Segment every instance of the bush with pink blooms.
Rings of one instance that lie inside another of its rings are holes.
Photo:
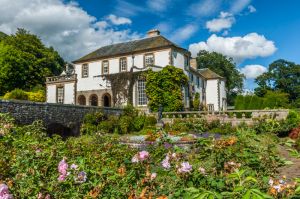
[[[241,129],[230,136],[216,140],[211,137],[198,139],[195,145],[189,150],[180,148],[172,145],[166,147],[166,143],[162,142],[157,145],[150,145],[146,148],[138,150],[119,143],[119,135],[85,135],[78,137],[71,137],[65,140],[58,136],[48,137],[43,126],[39,121],[26,126],[17,126],[13,124],[9,132],[0,137],[0,195],[0,199],[9,198],[32,198],[45,199],[68,198],[193,198],[248,198],[267,198],[272,196],[276,198],[278,193],[282,189],[270,189],[269,179],[275,179],[277,170],[283,163],[277,153],[277,138],[272,134],[262,134],[258,135],[250,129]],[[300,190],[297,183],[293,184],[284,194],[289,197],[296,196]]]

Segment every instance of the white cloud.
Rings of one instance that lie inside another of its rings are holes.
[[[117,30],[112,26],[108,25],[107,21],[97,21],[96,18],[90,15],[75,3],[65,3],[61,0],[13,0],[0,0],[0,11],[1,15],[0,20],[0,31],[10,34],[15,32],[17,28],[24,28],[39,36],[46,44],[54,47],[67,60],[74,60],[104,45],[138,38],[140,36],[135,33],[132,33],[129,29]]]
[[[234,23],[235,23],[235,19],[233,15],[227,12],[221,12],[218,18],[216,18],[206,22],[206,28],[209,29],[210,32],[220,32],[221,30],[231,28]]]
[[[149,11],[143,7],[130,3],[124,0],[117,0],[117,3],[115,7],[115,13],[119,15],[128,16],[135,16],[141,13]]]
[[[198,27],[196,25],[192,24],[187,24],[187,25],[180,28],[176,30],[174,30],[170,39],[171,40],[175,42],[179,42],[178,43],[185,41],[185,40],[190,38],[198,29]]]
[[[106,18],[114,25],[121,25],[126,24],[130,24],[133,22],[128,18],[122,17],[118,17],[115,15],[111,14]]]
[[[170,6],[171,0],[148,0],[147,3],[148,7],[153,10],[156,11],[160,12],[164,11]]]
[[[240,63],[244,60],[259,57],[266,57],[272,55],[277,49],[273,41],[268,40],[262,35],[255,33],[251,33],[241,37],[220,37],[214,34],[210,36],[206,42],[202,42],[196,43],[189,45],[189,49],[193,55],[191,56],[196,56],[200,50],[206,50],[212,52],[217,52],[222,54],[233,58],[235,62]]]
[[[250,0],[236,0],[232,1],[232,4],[230,10],[231,13],[238,13],[245,9],[249,3],[252,1]]]
[[[187,11],[187,14],[196,17],[210,16],[213,14],[217,13],[219,10],[222,2],[220,1],[222,0],[197,0],[199,1],[191,5],[190,6]]]
[[[253,13],[257,11],[255,7],[253,5],[249,5],[248,8],[249,13]]]
[[[245,76],[248,79],[254,79],[265,72],[267,72],[267,68],[261,65],[247,65],[241,69],[241,71]]]

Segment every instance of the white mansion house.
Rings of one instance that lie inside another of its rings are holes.
[[[197,69],[196,60],[191,58],[191,53],[187,50],[178,46],[162,36],[158,30],[152,30],[147,33],[147,37],[139,40],[132,41],[105,46],[73,62],[74,68],[72,73],[63,72],[60,76],[48,77],[46,82],[47,90],[47,103],[57,103],[96,106],[113,106],[111,85],[104,79],[104,75],[126,72],[131,70],[135,71],[146,70],[150,67],[154,70],[159,70],[163,67],[170,65],[183,69],[184,73],[189,77],[189,86],[183,89],[185,107],[189,109],[191,97],[197,92],[200,94],[200,101],[210,110],[226,110],[226,98],[225,79],[209,69]],[[133,87],[132,99],[134,107],[147,108],[147,97],[145,91],[145,79],[138,79]],[[124,100],[121,105],[125,105],[127,100]],[[118,85],[125,88],[128,85]]]

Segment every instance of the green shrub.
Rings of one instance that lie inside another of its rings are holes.
[[[123,112],[122,116],[123,115],[125,116],[136,117],[138,114],[138,110],[133,107],[133,105],[129,104],[128,105],[124,107]]]
[[[197,91],[196,93],[193,100],[193,106],[194,110],[198,111],[200,108],[200,95]]]
[[[121,116],[119,120],[120,133],[121,132],[122,134],[126,134],[129,133],[132,128],[131,128],[132,126],[133,118],[129,116],[123,115],[125,116]]]
[[[139,131],[143,129],[145,124],[145,120],[146,116],[142,115],[138,115],[140,116],[135,117],[132,122],[132,126],[134,131]]]
[[[20,89],[14,89],[13,91],[9,92],[4,95],[3,99],[9,99],[24,100],[28,100],[29,97],[27,93],[24,91]]]
[[[95,112],[93,113],[89,113],[85,115],[83,120],[84,124],[88,124],[97,126],[99,123],[105,119],[105,116],[103,112]]]
[[[34,92],[27,92],[28,98],[29,101],[40,102],[45,102],[46,100],[46,96],[45,91],[41,90]]]
[[[156,125],[157,121],[156,117],[152,116],[146,116],[145,119],[144,127],[152,127]]]
[[[118,132],[119,125],[118,122],[119,118],[116,116],[111,115],[111,116],[108,117],[108,119],[100,122],[97,128],[101,131],[105,133],[113,133]]]

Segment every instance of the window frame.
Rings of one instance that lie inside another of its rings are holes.
[[[84,78],[88,78],[89,76],[89,64],[87,63],[83,64],[82,63],[81,73],[81,77]],[[85,76],[85,72],[86,70],[86,74]]]
[[[109,74],[109,61],[107,60],[103,60],[102,63],[102,75],[106,75]],[[107,63],[107,73],[104,73],[104,64]]]
[[[144,67],[153,66],[155,63],[155,58],[154,53],[146,53],[148,54],[144,54]],[[146,61],[146,57],[148,56],[152,56],[153,60],[153,63],[152,64],[148,64],[147,66]]]
[[[65,96],[65,89],[63,85],[60,85],[56,87],[56,103],[60,104],[64,104],[65,98],[64,94]],[[62,97],[59,97],[59,89],[62,89]],[[62,100],[61,101],[58,99],[62,98]]]
[[[128,65],[127,58],[128,57],[121,57],[119,60],[119,71],[122,72],[126,72],[127,70]],[[125,60],[125,69],[123,71],[122,67],[123,65],[121,64],[124,64],[122,61]]]
[[[137,106],[147,106],[148,102],[148,99],[146,93],[146,80],[144,79],[140,79],[138,80],[137,81]],[[143,83],[141,86],[140,83]]]

